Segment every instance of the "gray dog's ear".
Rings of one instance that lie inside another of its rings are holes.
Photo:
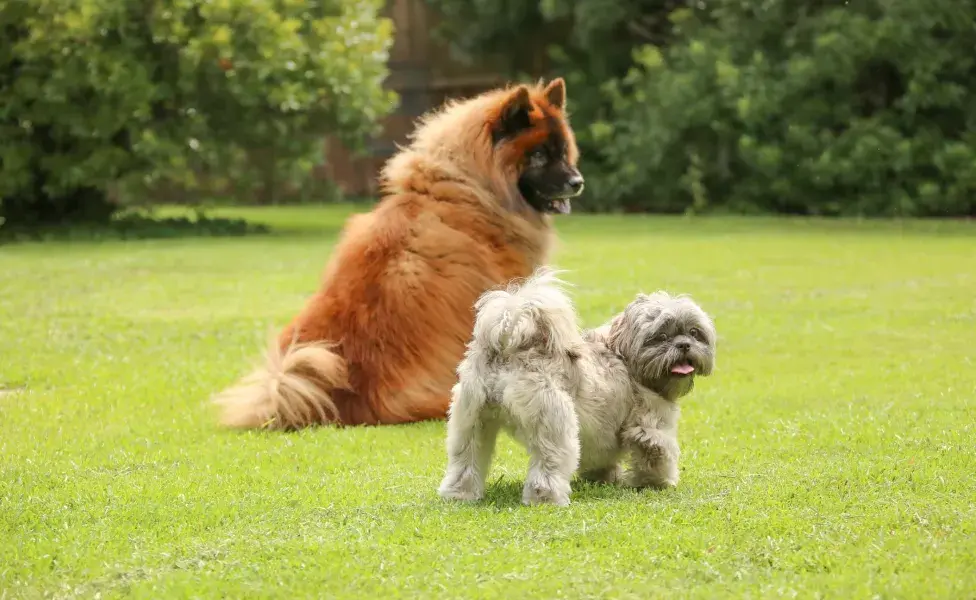
[[[611,320],[609,331],[607,335],[607,345],[613,352],[620,353],[620,346],[624,343],[625,331],[626,328],[623,325],[624,316],[620,313]]]
[[[713,319],[711,316],[706,314],[705,317],[706,328],[708,333],[707,333],[710,345],[714,347],[717,344],[718,338],[717,330]]]

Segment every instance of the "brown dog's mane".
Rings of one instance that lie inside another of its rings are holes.
[[[577,159],[575,140],[564,115],[565,85],[560,78],[548,84],[498,89],[464,101],[451,102],[422,119],[406,145],[387,163],[382,174],[383,198],[371,212],[350,218],[325,270],[320,287],[272,345],[263,367],[216,398],[224,410],[222,420],[227,426],[293,429],[314,424],[390,424],[445,417],[457,368],[473,326],[473,303],[483,292],[529,274],[546,262],[552,240],[551,217],[530,207],[517,186],[528,152],[543,142],[556,140],[572,165]]]

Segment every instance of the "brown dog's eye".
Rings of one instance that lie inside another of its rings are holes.
[[[534,150],[529,156],[529,163],[531,167],[535,168],[539,168],[545,165],[547,161],[547,158],[545,154],[542,150]]]

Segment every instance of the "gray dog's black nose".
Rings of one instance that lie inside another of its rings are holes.
[[[686,352],[690,350],[691,346],[690,342],[682,340],[675,343],[675,347],[682,352]]]

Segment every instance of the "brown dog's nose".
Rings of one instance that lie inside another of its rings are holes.
[[[584,178],[580,174],[576,174],[571,177],[567,183],[571,190],[575,193],[579,193],[583,189],[584,185]]]

